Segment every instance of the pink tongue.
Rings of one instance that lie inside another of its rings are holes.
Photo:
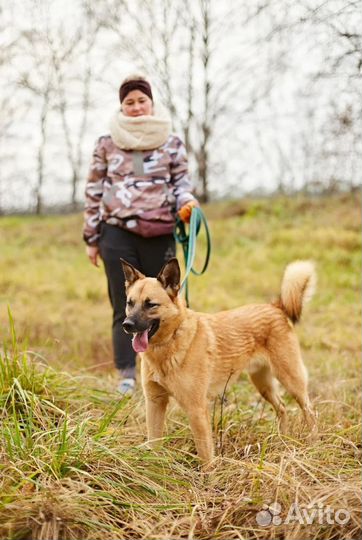
[[[133,349],[138,353],[141,352],[145,352],[148,346],[148,330],[145,331],[141,333],[138,333],[133,337],[132,342]]]

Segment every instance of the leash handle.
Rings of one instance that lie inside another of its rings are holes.
[[[187,306],[189,307],[189,297],[188,278],[191,272],[196,275],[200,276],[205,272],[209,264],[211,249],[211,239],[208,224],[205,216],[199,207],[194,207],[192,210],[189,227],[189,232],[187,235],[185,224],[178,217],[176,222],[175,237],[176,241],[181,244],[183,251],[185,263],[185,275],[181,285],[180,290],[185,289],[185,297]],[[200,231],[202,223],[204,225],[206,234],[207,247],[204,265],[200,271],[198,271],[193,268],[196,252],[196,238]]]

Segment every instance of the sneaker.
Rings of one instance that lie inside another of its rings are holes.
[[[131,378],[124,378],[120,383],[117,390],[120,394],[125,395],[131,395],[134,393],[135,383],[135,379]]]

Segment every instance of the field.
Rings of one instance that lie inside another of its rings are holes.
[[[356,539],[361,537],[361,395],[360,206],[355,194],[322,198],[279,198],[216,203],[206,207],[213,240],[212,260],[206,275],[190,278],[191,308],[201,311],[218,311],[250,302],[264,302],[277,297],[284,266],[293,259],[314,259],[318,274],[318,289],[297,328],[310,378],[310,395],[318,414],[319,434],[315,441],[309,441],[297,405],[288,395],[284,396],[291,421],[289,436],[279,436],[272,409],[261,401],[246,376],[210,406],[217,454],[212,472],[200,472],[187,420],[175,405],[169,411],[167,432],[163,449],[154,453],[145,448],[145,419],[141,392],[132,398],[119,399],[115,391],[117,380],[111,357],[110,328],[111,315],[104,273],[87,262],[81,236],[82,215],[48,216],[13,216],[0,218],[0,293],[1,369],[0,391],[2,426],[1,447],[0,538],[24,540],[177,539]],[[204,237],[198,243],[198,266],[203,261]]]

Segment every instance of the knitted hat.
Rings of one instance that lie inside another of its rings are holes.
[[[142,76],[138,75],[134,75],[136,76],[127,77],[123,82],[120,87],[119,92],[119,98],[121,103],[131,91],[135,90],[139,90],[146,95],[153,101],[152,91],[150,83]]]

